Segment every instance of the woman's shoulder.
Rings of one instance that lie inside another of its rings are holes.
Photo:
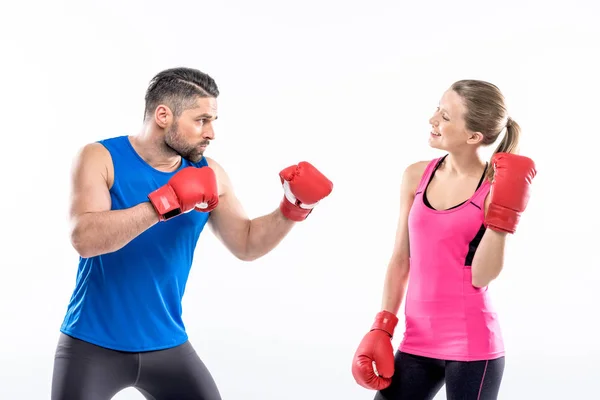
[[[426,171],[429,166],[434,160],[424,160],[420,161],[413,162],[406,167],[404,171],[402,179],[402,183],[403,191],[410,193],[414,195]]]
[[[412,181],[420,181],[420,180],[427,169],[432,163],[436,162],[439,158],[429,160],[423,160],[414,162],[408,165],[405,169],[404,173],[405,179]]]

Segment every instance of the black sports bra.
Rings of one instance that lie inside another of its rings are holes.
[[[427,189],[434,176],[436,171],[447,156],[446,154],[444,157],[442,157],[435,167],[431,174],[426,186],[423,191],[423,201],[426,206],[431,209],[434,209],[429,202],[426,195]],[[474,190],[478,190],[481,185],[482,184],[488,167],[488,163],[486,161],[486,166],[481,177],[476,189]],[[470,200],[467,199],[459,204],[449,208],[446,210],[450,210],[458,207]]]

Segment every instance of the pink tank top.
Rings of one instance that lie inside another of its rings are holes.
[[[424,203],[423,194],[437,165],[443,159],[439,158],[431,161],[426,169],[418,186],[408,220],[410,248],[410,269],[405,306],[405,333],[399,349],[407,353],[446,360],[467,361],[494,359],[504,355],[504,346],[497,315],[489,296],[487,287],[478,289],[472,285],[471,262],[484,231],[484,202],[490,188],[489,180],[483,181],[471,198],[459,206],[448,210],[434,210]]]

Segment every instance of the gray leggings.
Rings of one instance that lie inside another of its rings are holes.
[[[221,396],[211,375],[189,342],[170,349],[139,353],[121,352],[105,348],[61,334],[55,354],[51,400],[108,400],[125,388],[134,387],[149,400],[221,400]]]

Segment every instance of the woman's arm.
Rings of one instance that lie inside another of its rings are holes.
[[[484,210],[487,229],[475,254],[472,265],[472,284],[476,287],[484,287],[499,276],[504,264],[504,253],[507,235],[515,233],[521,214],[525,211],[530,195],[530,186],[537,173],[535,163],[530,158],[514,154],[502,153],[496,153],[491,160],[494,170],[494,176],[491,186],[490,192],[486,198]]]
[[[488,227],[485,232],[479,245],[474,255],[471,268],[472,274],[472,286],[480,288],[487,286],[492,281],[498,277],[503,268],[505,247],[508,233],[494,230]],[[488,211],[490,200],[489,194],[485,202],[485,214]]]
[[[408,217],[420,179],[428,163],[425,161],[412,164],[405,169],[402,179],[400,198],[400,209],[394,245],[391,258],[388,264],[387,270],[384,282],[382,301],[382,309],[393,314],[397,314],[404,296],[408,279],[410,264],[409,237],[408,226]]]

